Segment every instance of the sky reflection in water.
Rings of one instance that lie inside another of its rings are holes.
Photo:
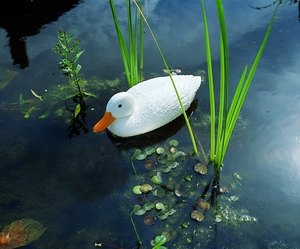
[[[242,194],[240,204],[258,219],[256,230],[248,231],[250,239],[257,240],[261,235],[263,240],[290,239],[297,242],[297,236],[293,233],[300,225],[296,218],[300,215],[299,201],[300,155],[300,119],[299,110],[300,106],[299,93],[300,83],[299,62],[300,54],[299,35],[300,27],[297,4],[281,4],[274,26],[242,112],[242,119],[249,121],[247,129],[233,139],[229,147],[222,175],[229,176],[238,171],[242,178]],[[3,116],[1,124],[6,144],[12,147],[19,141],[23,146],[19,155],[7,162],[13,168],[7,169],[2,166],[8,174],[15,170],[25,175],[22,179],[16,172],[16,182],[21,185],[28,180],[44,179],[49,175],[49,181],[57,181],[61,192],[56,189],[45,190],[45,202],[49,205],[53,202],[64,201],[65,205],[55,205],[62,217],[63,222],[56,227],[58,236],[79,230],[94,218],[100,222],[105,216],[105,221],[112,224],[116,222],[116,217],[106,217],[108,205],[99,211],[92,205],[86,205],[86,201],[95,201],[100,206],[106,203],[120,205],[111,194],[111,190],[120,191],[131,173],[130,163],[122,153],[111,142],[105,134],[97,135],[90,133],[76,138],[70,141],[65,139],[65,124],[57,124],[39,119],[25,120],[18,114]],[[82,72],[85,78],[95,77],[114,79],[122,74],[123,68],[108,1],[89,0],[83,2],[62,16],[55,22],[45,25],[37,35],[27,37],[26,42],[29,67],[23,70],[19,70],[19,74],[7,87],[0,91],[1,100],[11,102],[16,101],[21,91],[29,97],[31,87],[40,92],[52,85],[64,84],[66,79],[61,76],[57,67],[58,57],[51,49],[57,43],[57,30],[64,30],[81,40],[81,46],[85,51],[80,62],[83,67]],[[148,19],[171,67],[179,67],[186,73],[193,73],[199,69],[206,69],[204,44],[200,2],[188,1],[148,1],[147,13]],[[251,64],[262,40],[274,9],[271,7],[260,10],[250,8],[246,1],[224,1],[230,46],[231,80],[233,85],[237,82],[245,65]],[[145,68],[147,72],[160,74],[163,64],[148,31],[145,29]],[[206,3],[210,27],[211,39],[214,59],[218,61],[218,28],[214,3]],[[1,67],[14,69],[9,51],[5,30],[1,29],[0,34],[1,55],[0,60]],[[198,94],[199,105],[195,115],[200,111],[209,113],[208,101],[207,82],[204,82]],[[90,112],[88,122],[90,126],[99,118],[109,96],[104,96],[97,102],[93,102],[93,107],[101,108],[100,111]],[[81,222],[70,217],[70,206],[74,204],[77,211],[82,207]],[[125,27],[126,11],[120,0],[117,3],[121,23]],[[251,6],[268,5],[268,1],[252,1]],[[112,187],[102,178],[110,180],[114,177],[118,180]],[[186,142],[185,130],[177,135]],[[98,235],[92,233],[89,242],[96,240]],[[50,217],[55,220],[61,219],[51,212]],[[225,240],[220,240],[220,244],[231,245]],[[6,190],[13,190],[13,185],[8,184]],[[28,192],[32,191],[37,186],[29,186]],[[261,241],[256,244],[257,248],[265,243]],[[110,154],[119,156],[111,159]],[[37,196],[44,196],[39,191]],[[7,224],[12,221],[2,220]],[[217,62],[215,68],[218,73]],[[41,213],[40,218],[46,215]],[[29,214],[25,211],[21,214]]]

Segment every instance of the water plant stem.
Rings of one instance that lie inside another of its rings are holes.
[[[135,149],[135,151],[131,158],[130,159],[133,170],[135,175],[137,176],[138,175],[134,164],[133,161],[134,157],[135,159],[136,153],[137,152]]]
[[[133,0],[133,1],[140,13],[140,14],[143,18],[151,34],[158,49],[165,66],[171,79],[172,84],[173,86],[178,100],[182,111],[182,113],[186,122],[187,126],[190,136],[192,144],[194,151],[195,154],[198,155],[198,150],[193,133],[191,126],[186,113],[179,94],[175,84],[170,70],[162,51],[156,38],[146,18],[141,9],[135,0]]]
[[[135,85],[143,80],[144,53],[143,40],[143,23],[142,18],[138,23],[138,13],[136,9],[135,13],[134,18],[134,24],[132,19],[131,4],[131,0],[126,0],[127,12],[127,19],[128,23],[127,27],[129,43],[129,47],[127,49],[127,45],[119,24],[115,7],[113,0],[109,0],[110,4],[114,22],[117,35],[120,47],[122,57],[126,76],[129,87]],[[142,8],[142,0],[140,0],[139,3],[140,8]],[[138,60],[138,50],[140,55]],[[140,65],[137,64],[140,59]],[[138,25],[139,27],[139,33],[138,30]],[[138,37],[138,32],[139,34],[139,40]],[[139,50],[137,49],[139,45]]]
[[[139,245],[142,245],[142,242],[139,235],[134,221],[132,217],[133,214],[135,210],[135,206],[130,213],[130,219],[136,235]]]

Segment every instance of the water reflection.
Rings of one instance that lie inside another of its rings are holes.
[[[158,143],[164,141],[168,138],[176,134],[180,129],[186,125],[185,119],[184,119],[183,115],[182,115],[177,118],[171,122],[162,127],[148,133],[133,137],[129,138],[120,138],[116,137],[108,131],[107,130],[107,135],[116,146],[121,148],[124,149],[141,148]],[[196,109],[198,104],[198,100],[194,100],[189,108],[186,112],[188,116],[192,115],[193,113]]]
[[[300,20],[300,1],[296,0],[284,0],[286,1],[281,0],[277,0],[273,2],[273,3],[265,5],[257,4],[259,5],[253,5],[248,2],[250,1],[247,1],[247,3],[251,8],[259,10],[265,9],[274,5],[278,3],[278,1],[282,4],[294,4],[298,3],[298,12],[299,10],[298,18],[299,22]]]
[[[23,120],[23,113],[2,111],[1,115],[0,166],[1,198],[0,209],[2,226],[22,217],[35,217],[48,227],[41,242],[48,248],[94,248],[94,242],[133,249],[136,239],[127,214],[134,203],[128,201],[125,212],[120,212],[120,208],[125,206],[120,197],[124,193],[130,193],[134,182],[129,182],[132,171],[130,164],[131,151],[116,148],[106,135],[87,134],[71,140],[65,139],[66,123],[49,118],[44,120],[36,118]],[[257,218],[259,222],[249,225],[232,228],[218,223],[218,233],[213,234],[216,244],[215,248],[296,248],[299,243],[298,229],[299,225],[299,181],[300,177],[299,112],[299,26],[297,20],[295,26],[295,3],[291,6],[283,5],[279,10],[271,36],[242,111],[250,123],[246,132],[232,140],[220,178],[221,185],[229,186],[228,176],[236,172],[242,177],[240,194],[242,198],[231,205],[249,210],[249,214]],[[56,42],[56,34],[60,27],[79,35],[87,54],[83,56],[83,73],[86,78],[97,76],[113,78],[121,72],[121,59],[110,13],[105,1],[92,0],[83,4],[70,16],[65,16],[52,25],[46,26],[43,33],[28,38],[32,42],[27,44],[32,59],[29,67],[21,72],[0,94],[11,102],[15,102],[22,91],[30,93],[29,85],[34,84],[38,92],[66,81],[58,74],[48,79],[58,60],[51,50]],[[183,69],[184,73],[205,67],[205,59],[201,26],[200,9],[191,4],[184,4],[180,1],[155,1],[155,5],[149,6],[149,16],[155,32],[166,48],[168,60]],[[227,13],[231,48],[232,82],[239,77],[245,64],[251,62],[268,23],[272,7],[258,11],[249,8],[244,1],[224,1]],[[162,65],[150,38],[146,43],[147,71],[161,72]],[[204,81],[198,95],[199,103],[198,110],[208,113],[207,81]],[[205,148],[209,148],[209,131],[195,126],[196,135],[200,135]],[[214,51],[219,52],[217,24],[213,22],[210,30],[213,34]],[[182,143],[190,143],[183,129],[175,135]],[[97,113],[90,112],[86,123],[90,128],[96,120]],[[101,98],[95,108],[104,108],[107,96],[101,90]],[[137,222],[142,234],[149,238],[148,228]],[[210,19],[214,16],[214,5],[207,2]],[[38,46],[42,41],[46,43],[44,49]],[[119,0],[119,10],[125,9]],[[183,169],[192,169],[188,163]],[[203,223],[207,229],[211,224]],[[0,19],[3,27],[3,13]],[[224,198],[231,196],[230,192]]]
[[[9,38],[9,46],[14,65],[17,65],[21,68],[25,68],[29,66],[29,61],[26,49],[26,37],[35,35],[39,33],[41,28],[46,24],[56,21],[62,14],[70,10],[79,4],[80,0],[66,0],[62,1],[58,0],[46,1],[13,0],[2,0],[0,3],[0,27],[5,29]]]

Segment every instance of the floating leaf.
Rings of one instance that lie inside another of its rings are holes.
[[[144,160],[147,156],[148,155],[144,152],[143,152],[139,149],[138,148],[135,152],[135,154],[134,154],[136,159],[139,160]]]
[[[160,188],[159,188],[155,189],[155,191],[153,193],[154,195],[160,198],[163,198],[164,197],[166,193],[164,189]]]
[[[145,153],[148,155],[150,155],[154,153],[155,152],[155,148],[153,147],[148,147],[145,149]]]
[[[132,188],[134,189],[132,189],[135,194],[142,194],[142,193],[140,189],[140,185],[137,185]]]
[[[158,185],[162,183],[163,181],[161,175],[161,173],[159,172],[151,178],[152,182]]]
[[[156,206],[156,209],[160,210],[164,209],[165,205],[164,204],[159,202],[160,203],[156,203],[155,208]]]
[[[166,150],[162,147],[158,147],[156,150],[156,153],[159,154],[163,154],[165,151]]]
[[[135,205],[134,208],[134,213],[139,216],[144,215],[146,212],[147,211],[145,207],[139,205]]]
[[[165,173],[169,173],[171,170],[171,168],[165,165],[163,167],[162,165],[161,171]]]
[[[169,141],[169,145],[173,146],[177,146],[178,145],[178,141],[174,139],[173,139]]]
[[[164,220],[168,218],[168,215],[162,212],[159,212],[157,216],[160,220]]]
[[[167,241],[167,239],[165,235],[159,235],[161,236],[156,236],[155,240],[156,244],[161,244],[161,245]]]
[[[145,203],[144,207],[145,207],[147,211],[148,211],[154,208],[155,207],[154,203],[150,202],[146,202],[148,203]]]
[[[146,183],[144,185],[143,183],[140,187],[140,190],[141,192],[146,194],[147,193],[153,190],[153,188],[150,184]]]

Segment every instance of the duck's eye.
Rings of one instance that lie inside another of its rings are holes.
[[[120,104],[119,103],[118,108],[121,108],[122,106],[122,104]]]

